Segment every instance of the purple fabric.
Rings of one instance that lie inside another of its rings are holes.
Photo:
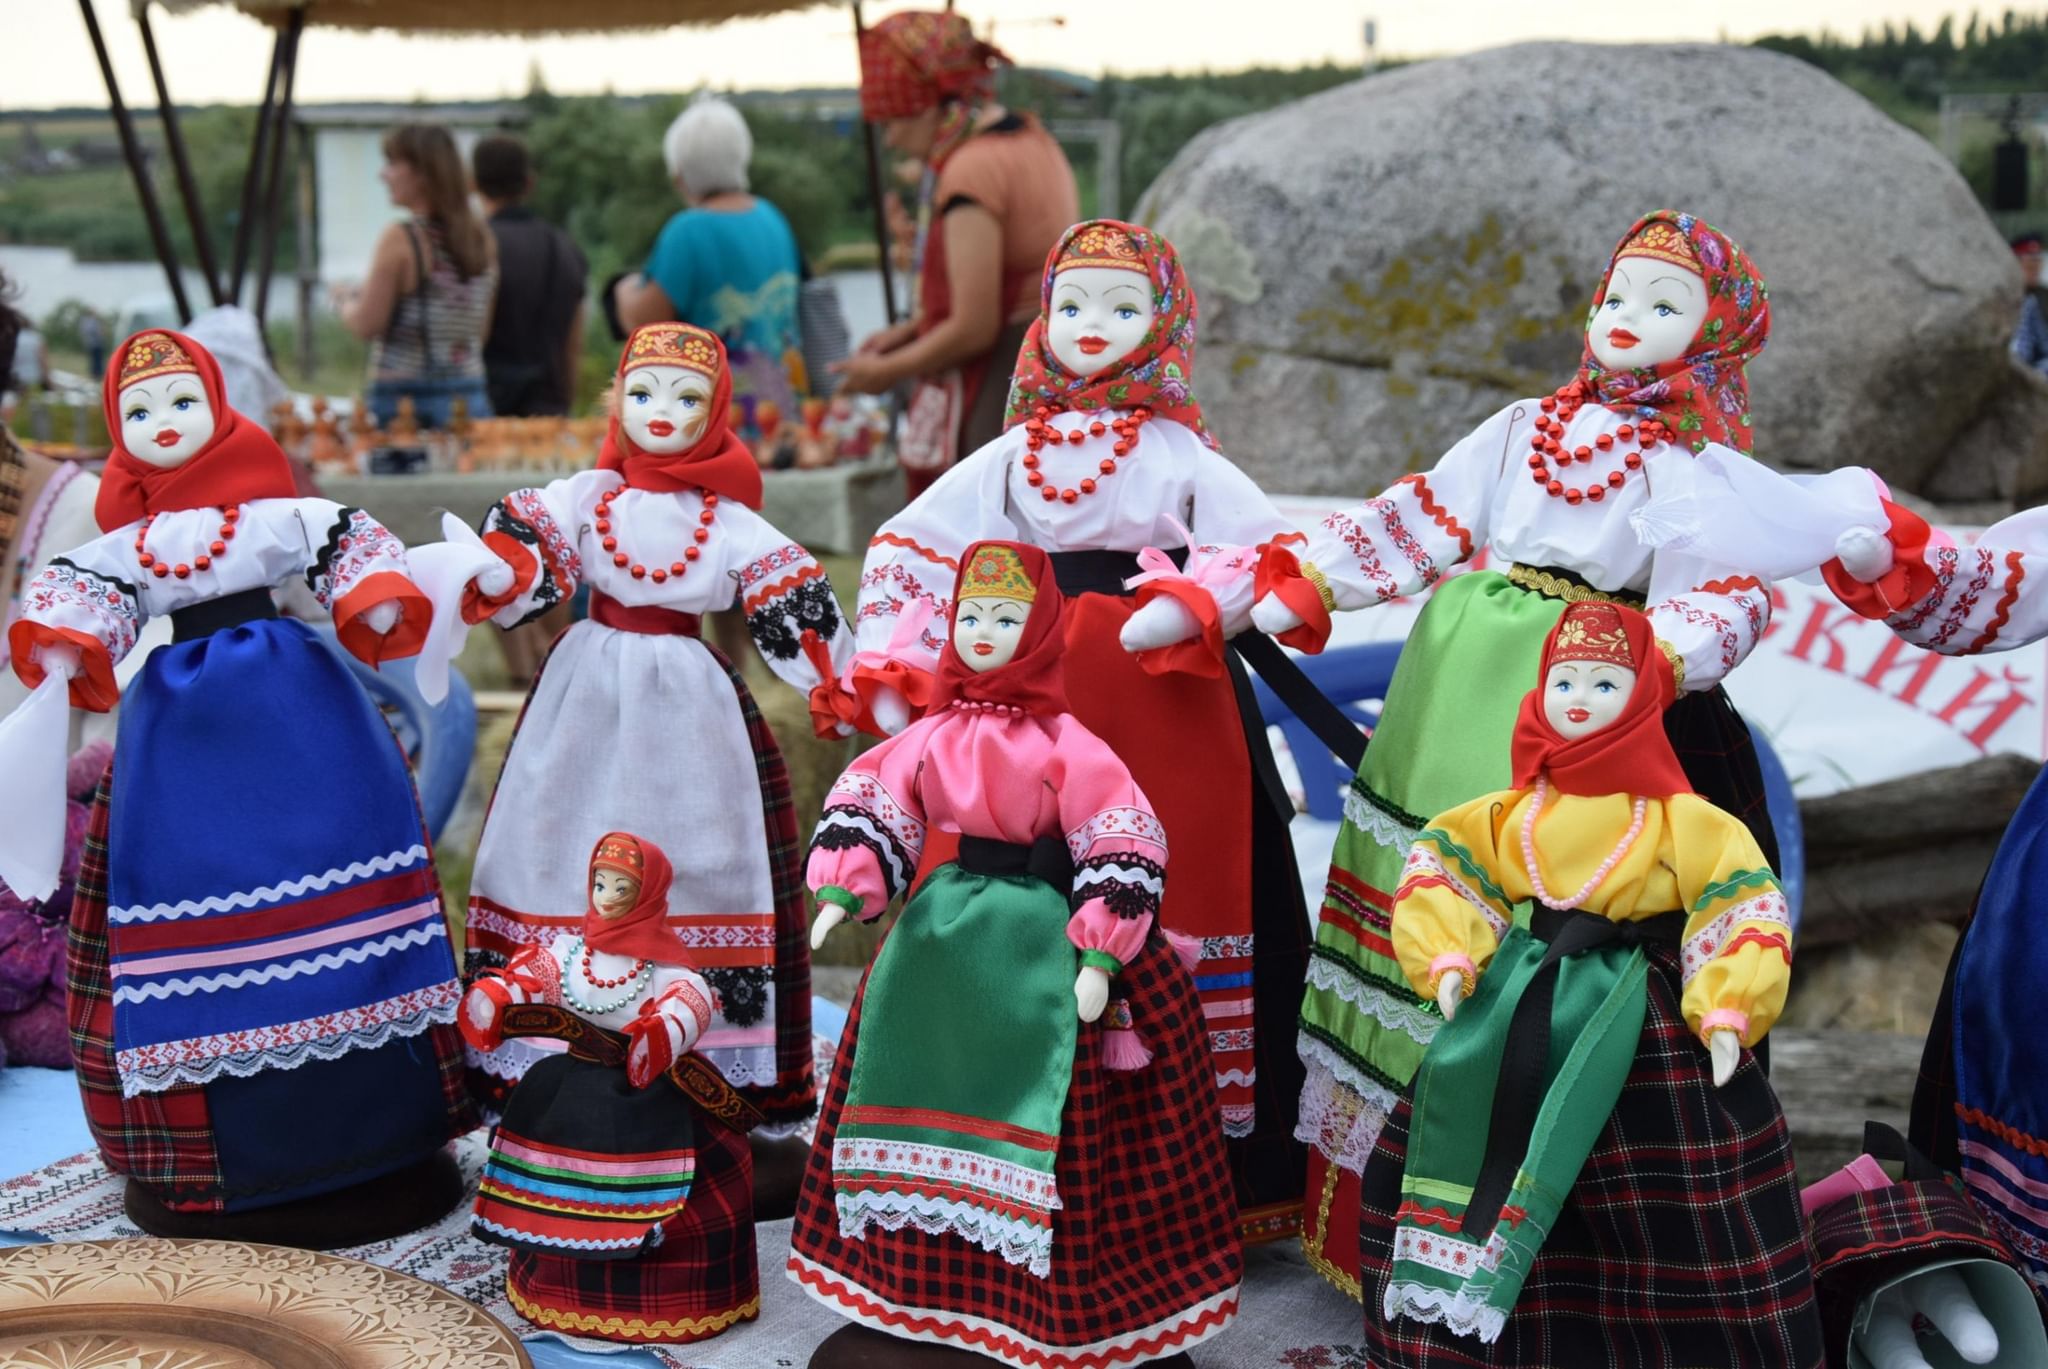
[[[67,1069],[71,1065],[65,1009],[66,928],[89,816],[86,801],[105,771],[112,748],[98,742],[71,758],[67,779],[72,801],[68,804],[65,849],[58,888],[50,898],[34,903],[24,902],[0,885],[0,1068],[13,1064]]]

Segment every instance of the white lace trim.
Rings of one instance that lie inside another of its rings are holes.
[[[955,1200],[896,1194],[841,1191],[835,1195],[842,1239],[861,1239],[869,1226],[896,1232],[909,1225],[928,1235],[953,1234],[1039,1277],[1049,1277],[1052,1242],[1051,1226],[1037,1226]]]
[[[777,1080],[776,1052],[774,1046],[746,1047],[717,1047],[705,1049],[700,1046],[699,1053],[707,1059],[727,1082],[736,1087],[774,1085]]]
[[[432,1026],[454,1023],[458,1001],[452,997],[445,1003],[410,1015],[323,1039],[263,1049],[242,1054],[217,1056],[204,1061],[176,1063],[149,1070],[120,1068],[123,1096],[135,1097],[183,1084],[204,1085],[225,1074],[243,1079],[271,1069],[294,1069],[309,1061],[332,1061],[354,1050],[378,1048],[392,1041],[419,1035]]]
[[[1256,1071],[1233,1068],[1217,1072],[1215,1077],[1219,1087],[1237,1086],[1252,1087],[1256,1081]]]
[[[1389,1320],[1404,1316],[1420,1322],[1442,1324],[1454,1334],[1476,1338],[1485,1343],[1494,1343],[1503,1331],[1506,1314],[1505,1310],[1471,1302],[1462,1290],[1457,1294],[1420,1284],[1390,1282],[1383,1301],[1383,1315]]]
[[[424,843],[314,875],[245,891],[170,904],[109,908],[107,915],[109,923],[148,922],[251,907],[286,897],[293,897],[393,871],[426,860],[429,853]]]
[[[546,1237],[524,1230],[505,1226],[479,1216],[473,1218],[473,1225],[522,1244],[541,1244],[553,1247],[583,1250],[610,1250],[637,1249],[649,1243],[646,1234],[607,1240],[593,1239],[573,1239]],[[660,1225],[653,1225],[651,1229],[658,1243],[661,1232]]]
[[[1351,1173],[1361,1175],[1377,1139],[1399,1098],[1395,1091],[1344,1066],[1342,1059],[1321,1042],[1304,1037],[1298,1050],[1307,1069],[1294,1138],[1315,1147],[1330,1162]],[[1344,1068],[1345,1077],[1340,1078],[1336,1068]]]
[[[1346,791],[1343,808],[1345,820],[1370,836],[1380,845],[1394,850],[1405,856],[1422,829],[1407,827],[1368,801],[1353,788]]]
[[[873,1137],[849,1137],[842,1134],[834,1138],[832,1164],[835,1175],[878,1173],[909,1176],[965,1185],[989,1192],[1009,1202],[1047,1212],[1062,1207],[1054,1175],[959,1148]]]
[[[232,971],[156,982],[139,986],[119,985],[113,995],[113,1003],[122,1005],[258,984],[265,984],[357,964],[398,951],[419,947],[446,936],[446,924],[435,909],[432,922],[355,946],[305,957]]]
[[[1406,996],[1398,997],[1379,985],[1365,980],[1322,955],[1310,958],[1306,981],[1310,988],[1330,993],[1373,1018],[1389,1030],[1401,1032],[1419,1044],[1427,1046],[1442,1025],[1442,1019],[1428,1012],[1420,1002]]]
[[[1228,1104],[1221,1108],[1224,1135],[1228,1138],[1239,1139],[1250,1136],[1255,1128],[1255,1104]]]

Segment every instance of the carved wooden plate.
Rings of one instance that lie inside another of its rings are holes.
[[[0,1363],[15,1369],[337,1369],[532,1369],[518,1338],[480,1308],[428,1283],[354,1259],[274,1246],[194,1240],[129,1239],[0,1248]]]

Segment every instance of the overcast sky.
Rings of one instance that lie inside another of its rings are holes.
[[[1431,0],[1114,0],[963,0],[959,7],[1019,61],[1086,73],[1181,71],[1360,60],[1365,20],[1376,19],[1381,53],[1407,55],[1448,53],[1532,38],[1638,41],[1746,39],[1768,32],[1815,32],[1826,26],[1852,37],[1868,24],[1909,19],[1930,27],[1957,6],[1937,0],[1724,0],[1714,5],[1670,5],[1630,9],[1605,0]],[[835,4],[780,17],[650,35],[538,39],[430,39],[312,29],[303,41],[297,91],[299,100],[485,98],[522,93],[534,63],[557,93],[674,91],[699,87],[775,88],[852,84],[857,78],[849,13]],[[74,0],[0,0],[0,110],[103,103],[103,86]],[[270,39],[264,27],[223,5],[154,23],[173,95],[181,102],[257,102]],[[152,100],[147,69],[126,0],[94,0],[126,97],[134,104]],[[871,19],[905,6],[870,0]]]

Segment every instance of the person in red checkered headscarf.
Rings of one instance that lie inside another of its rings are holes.
[[[1039,270],[1061,233],[1080,216],[1072,169],[1054,139],[1033,116],[1008,112],[995,101],[995,71],[1010,60],[954,12],[906,11],[885,18],[860,36],[861,98],[864,117],[880,126],[887,147],[921,165],[913,317],[869,337],[856,354],[836,368],[843,391],[881,394],[908,380],[915,384],[899,448],[912,498],[956,460],[1000,434],[1009,375],[1036,307]]]

